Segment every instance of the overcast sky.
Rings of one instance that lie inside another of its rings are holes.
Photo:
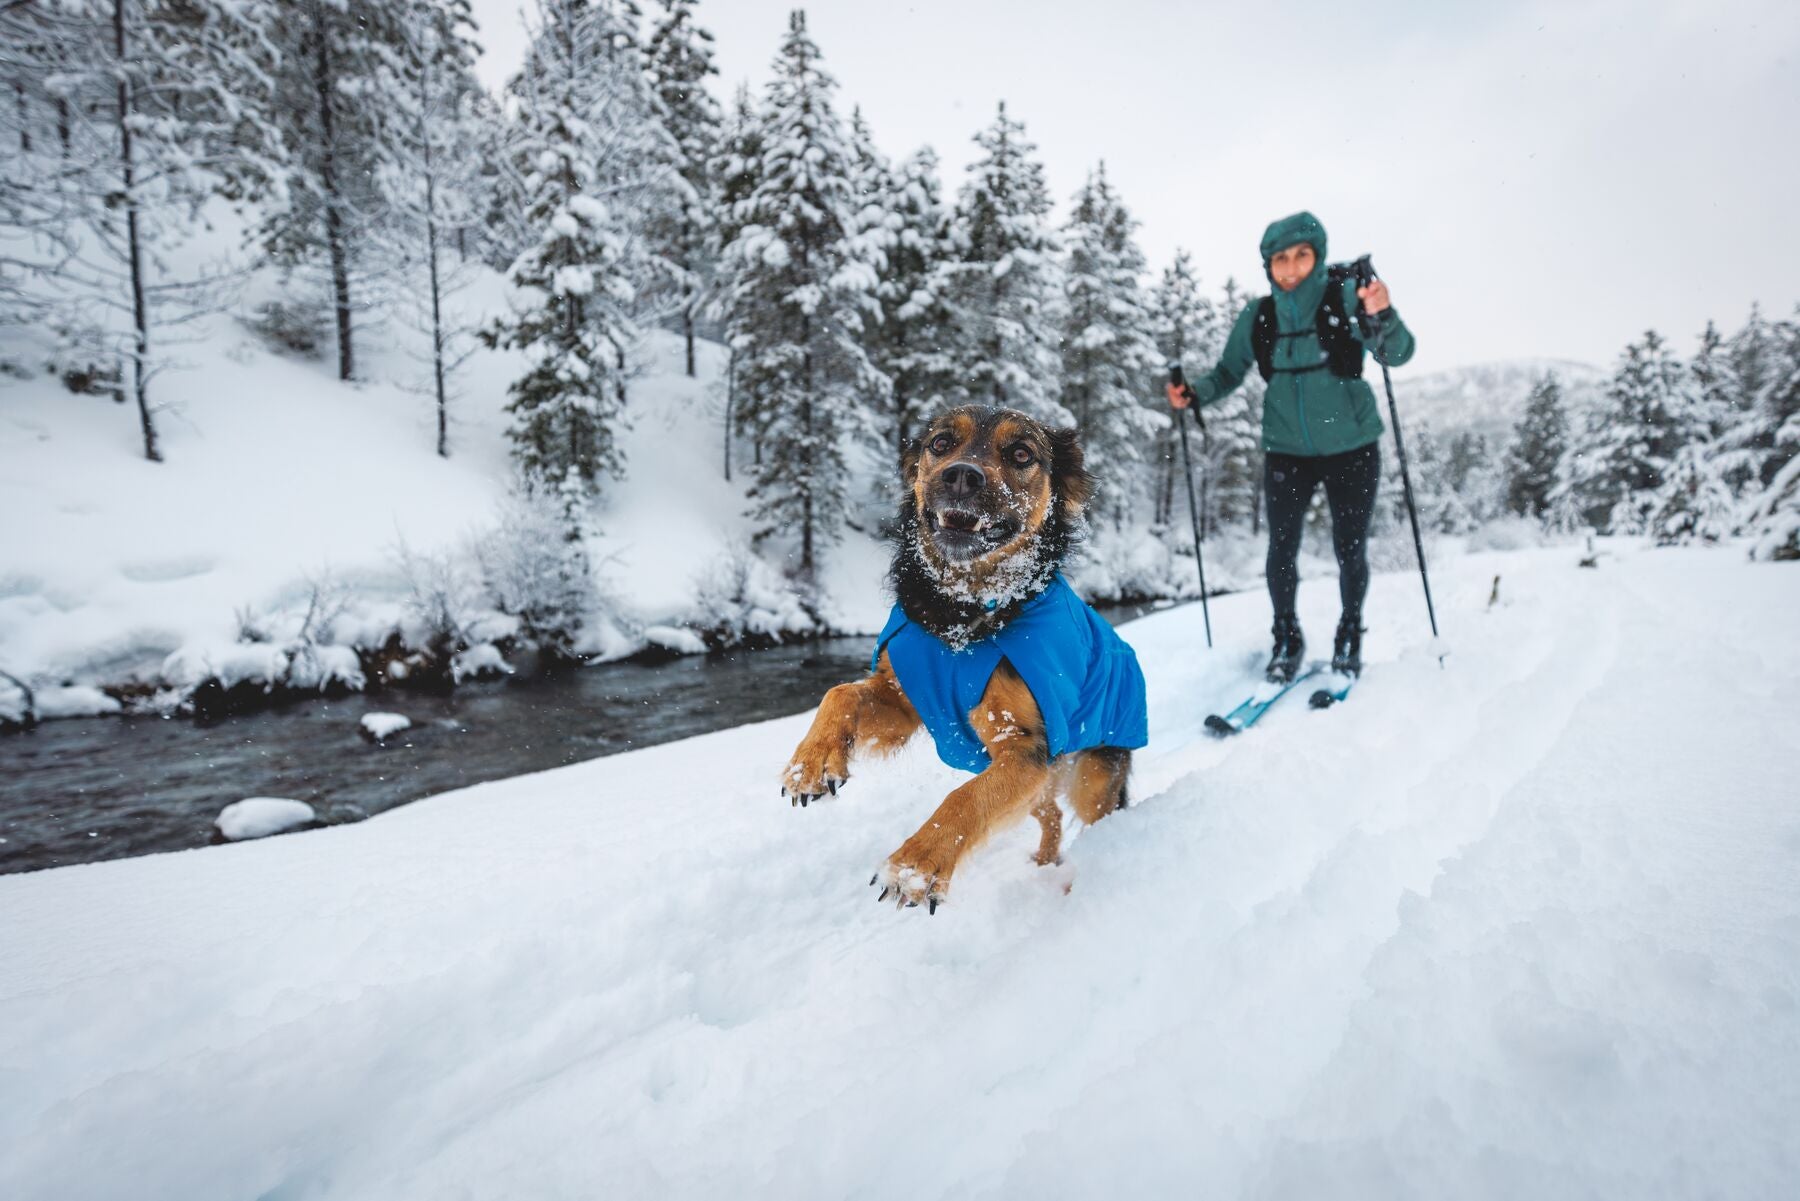
[[[880,146],[895,158],[925,143],[938,150],[951,195],[974,151],[970,139],[1003,98],[1037,144],[1061,212],[1088,169],[1101,160],[1136,217],[1151,265],[1159,271],[1177,247],[1189,249],[1208,286],[1231,276],[1264,287],[1256,243],[1270,219],[1307,207],[1327,226],[1334,261],[1369,251],[1420,341],[1416,370],[1540,355],[1610,365],[1625,342],[1653,326],[1687,350],[1709,316],[1728,329],[1741,323],[1753,299],[1778,316],[1800,301],[1800,2],[1793,0],[1466,2],[1403,0],[1205,3],[1194,0],[917,0],[817,0],[804,6],[845,112],[860,103]],[[794,5],[786,0],[701,0],[701,22],[716,35],[722,101],[744,80],[760,91]],[[483,77],[496,88],[520,60],[519,0],[474,0],[487,48]]]

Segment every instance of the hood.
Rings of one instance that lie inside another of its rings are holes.
[[[1312,213],[1301,211],[1271,223],[1263,235],[1260,246],[1263,263],[1273,294],[1285,302],[1279,307],[1290,310],[1282,315],[1291,319],[1291,323],[1284,321],[1284,328],[1301,328],[1312,320],[1312,313],[1324,294],[1324,283],[1327,273],[1328,242],[1325,229]],[[1279,251],[1303,242],[1311,244],[1317,258],[1312,273],[1291,293],[1284,293],[1275,286],[1269,271],[1270,260]]]

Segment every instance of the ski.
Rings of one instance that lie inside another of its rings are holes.
[[[1309,707],[1313,709],[1325,709],[1345,700],[1356,682],[1356,677],[1326,670],[1324,686],[1314,690],[1309,699]]]
[[[1265,682],[1258,686],[1249,698],[1225,715],[1211,714],[1205,720],[1205,728],[1217,737],[1227,737],[1240,733],[1254,724],[1264,713],[1284,696],[1323,671],[1323,666],[1315,664],[1296,675],[1289,683]]]

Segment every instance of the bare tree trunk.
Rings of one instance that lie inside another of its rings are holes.
[[[735,375],[736,357],[733,351],[728,362],[728,381],[723,433],[723,457],[724,479],[729,482],[732,477],[732,435],[735,413]]]
[[[437,455],[448,459],[447,434],[447,403],[437,230],[435,206],[435,177],[429,117],[430,66],[427,58],[421,73],[421,108],[420,129],[426,193],[426,226],[431,304],[434,382],[437,410]]]
[[[314,0],[313,9],[316,42],[315,77],[322,137],[321,180],[325,195],[326,230],[335,307],[340,380],[350,380],[353,374],[352,319],[347,256],[335,162],[334,115],[332,99],[334,84],[328,44],[328,29],[322,0]]]
[[[146,458],[154,463],[162,461],[147,395],[148,349],[148,319],[145,295],[131,124],[133,112],[129,80],[125,12],[126,0],[114,0],[113,22],[118,69],[117,102],[123,196],[126,212],[128,254],[133,310],[134,341],[132,354],[133,386],[140,417]]]

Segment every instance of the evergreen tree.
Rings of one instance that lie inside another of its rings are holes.
[[[1073,418],[1058,400],[1059,350],[1054,319],[1061,295],[1057,240],[1047,221],[1052,205],[1041,164],[1033,158],[1036,147],[1024,138],[1024,125],[1009,118],[1002,101],[994,123],[975,136],[983,156],[971,166],[956,209],[957,260],[947,265],[942,293],[956,314],[959,400],[1011,407],[1053,424],[1067,425]]]
[[[1133,238],[1136,224],[1108,183],[1103,163],[1075,195],[1071,216],[1063,231],[1068,254],[1064,275],[1065,296],[1061,402],[1074,416],[1099,486],[1094,511],[1123,524],[1147,478],[1148,449],[1167,424],[1158,411],[1164,408],[1158,382],[1159,354],[1150,339],[1152,319],[1140,282],[1146,263]]]
[[[403,0],[373,0],[353,5],[341,0],[300,0],[273,25],[276,70],[273,116],[289,153],[282,182],[286,203],[269,207],[260,232],[272,260],[305,278],[323,267],[337,344],[339,377],[347,381],[355,375],[354,333],[357,317],[379,299],[374,289],[392,267],[384,236],[391,213],[385,187],[394,177],[392,153],[401,142],[411,86],[407,29],[417,10]]]
[[[1169,266],[1165,268],[1152,295],[1152,318],[1156,345],[1167,363],[1178,363],[1191,370],[1198,370],[1207,331],[1215,321],[1210,301],[1202,296],[1189,253],[1178,248]],[[1157,432],[1152,468],[1156,477],[1153,521],[1160,525],[1169,523],[1176,502],[1177,474],[1181,469],[1178,422],[1190,420],[1185,414],[1174,412]],[[1202,504],[1203,518],[1209,506]]]
[[[1559,379],[1551,371],[1534,383],[1525,411],[1516,427],[1513,442],[1507,453],[1505,470],[1506,508],[1516,514],[1541,520],[1546,517],[1559,483],[1568,440],[1568,427]]]
[[[747,84],[741,84],[735,94],[732,112],[725,125],[720,144],[710,168],[716,191],[716,209],[711,222],[714,251],[719,255],[725,280],[725,291],[716,295],[714,305],[729,304],[730,268],[723,261],[724,250],[734,243],[745,227],[750,210],[747,202],[758,186],[763,150],[762,127]],[[737,351],[728,338],[727,390],[723,424],[724,448],[724,479],[732,479],[732,433],[741,426],[748,428],[753,424],[739,411],[737,381]],[[760,463],[760,445],[758,441],[756,459]]]
[[[879,317],[873,251],[858,235],[850,149],[831,103],[836,84],[820,65],[820,52],[807,33],[803,11],[793,12],[762,107],[761,156],[754,166],[755,186],[733,214],[741,229],[726,252],[733,275],[729,305],[729,335],[735,354],[740,418],[751,424],[764,451],[752,494],[759,540],[790,529],[798,535],[797,573],[810,581],[816,569],[818,548],[836,537],[847,509],[847,447],[876,437],[873,405],[885,403],[886,380],[871,364],[861,344],[866,321]]]
[[[679,319],[686,344],[686,375],[695,376],[695,323],[705,299],[712,272],[714,193],[709,167],[722,134],[722,114],[718,104],[706,89],[707,78],[718,73],[713,61],[712,34],[698,25],[694,15],[697,0],[659,0],[664,13],[657,21],[648,44],[648,65],[664,123],[673,142],[675,171],[680,180],[673,219],[660,231],[664,254],[680,273]]]
[[[1209,409],[1209,490],[1215,520],[1222,523],[1249,524],[1253,533],[1260,533],[1262,510],[1262,417],[1265,383],[1255,371],[1249,373],[1238,390]],[[1232,324],[1249,299],[1232,278],[1227,279],[1205,342],[1207,363],[1215,362],[1221,353]]]
[[[514,451],[526,478],[540,487],[592,489],[603,474],[622,475],[624,465],[617,438],[625,423],[624,360],[638,333],[630,315],[636,292],[628,268],[629,238],[621,207],[631,202],[631,191],[620,186],[619,141],[612,123],[636,62],[620,54],[618,18],[611,6],[576,0],[538,0],[538,18],[525,69],[512,88],[521,101],[518,149],[529,169],[523,180],[531,200],[529,218],[541,237],[516,260],[508,274],[513,311],[485,333],[490,344],[522,351],[528,369],[510,388]]]
[[[390,147],[384,191],[390,201],[389,235],[394,258],[420,286],[408,289],[401,303],[429,338],[430,391],[436,407],[436,451],[448,458],[448,409],[454,371],[468,356],[473,330],[445,306],[470,280],[460,255],[467,250],[467,231],[477,223],[483,188],[480,151],[490,132],[491,110],[474,75],[474,63],[481,50],[469,37],[474,25],[467,0],[412,0],[414,11],[404,25],[406,58],[402,68],[411,90],[401,96],[404,119],[395,122],[396,143]]]
[[[1609,385],[1607,408],[1591,425],[1581,443],[1574,482],[1587,521],[1604,532],[1643,533],[1649,530],[1655,495],[1683,445],[1708,435],[1691,377],[1658,334],[1649,330],[1641,340],[1627,347]]]
[[[869,329],[865,340],[873,363],[892,382],[888,440],[897,453],[933,410],[943,405],[955,389],[956,363],[947,348],[952,336],[951,311],[938,290],[943,281],[942,267],[954,253],[950,215],[942,199],[935,153],[924,147],[887,174],[879,229],[882,260],[877,291],[883,319]]]

